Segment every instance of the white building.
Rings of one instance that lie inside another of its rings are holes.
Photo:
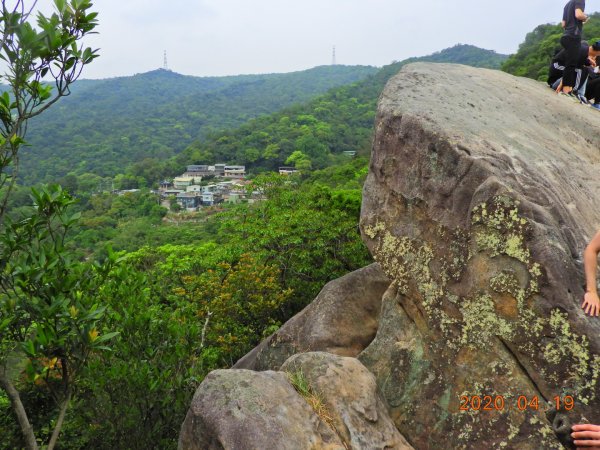
[[[241,179],[245,178],[246,173],[245,170],[245,166],[233,165],[226,165],[224,168],[224,177],[226,178],[230,178]]]
[[[190,186],[194,184],[195,178],[191,177],[182,176],[178,177],[173,178],[173,185],[175,189],[179,189],[184,190],[189,186]]]

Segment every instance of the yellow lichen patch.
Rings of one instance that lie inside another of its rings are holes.
[[[571,382],[577,391],[570,393],[585,405],[595,399],[600,371],[600,356],[590,354],[589,343],[586,336],[579,336],[572,331],[567,314],[557,309],[553,309],[548,324],[555,337],[543,349],[543,358],[552,364],[569,364]]]
[[[502,273],[489,280],[489,284],[492,290],[499,294],[497,304],[501,303],[501,299],[506,300],[506,294],[510,294],[511,298],[516,302],[516,309],[515,314],[510,314],[515,319],[517,319],[524,307],[525,298],[529,296],[529,292],[521,287],[521,284],[514,274],[508,271],[503,271]],[[503,306],[497,305],[501,308]]]
[[[475,229],[475,237],[479,250],[490,251],[492,256],[500,254],[505,254],[518,260],[529,266],[531,258],[530,252],[525,245],[524,237],[529,228],[527,219],[520,217],[518,210],[518,203],[506,196],[499,196],[490,201],[491,205],[484,203],[473,209],[472,224]]]
[[[474,349],[488,342],[494,336],[498,336],[510,340],[513,336],[515,330],[513,325],[508,321],[498,316],[495,310],[495,303],[490,295],[485,294],[475,298],[464,301],[461,308],[463,316],[462,333],[460,339],[460,344],[470,346]]]
[[[411,316],[416,321],[425,319],[432,334],[444,344],[426,351],[440,351],[453,367],[451,383],[461,391],[469,381],[461,375],[461,368],[477,366],[478,353],[485,366],[481,373],[473,373],[468,376],[485,383],[486,375],[493,379],[508,377],[517,383],[523,376],[518,367],[490,366],[485,347],[498,344],[497,336],[513,344],[521,355],[529,355],[534,368],[548,384],[567,382],[575,388],[567,394],[577,396],[578,401],[588,403],[594,399],[600,377],[600,356],[590,354],[589,341],[573,332],[565,315],[556,309],[548,318],[533,305],[539,304],[540,287],[544,276],[543,267],[534,259],[528,244],[534,229],[528,220],[520,216],[518,203],[506,196],[499,196],[473,209],[470,231],[450,230],[430,222],[420,207],[412,206],[403,211],[418,232],[409,236],[398,236],[394,230],[409,229],[405,225],[378,223],[364,229],[365,235],[374,240],[374,256],[399,289],[414,305]],[[512,428],[505,446],[511,449],[512,441],[519,434],[522,421],[512,415],[506,419]],[[535,423],[536,436],[553,448],[551,430],[542,422]],[[475,439],[476,430],[461,429],[462,445]],[[573,368],[572,380],[565,380],[564,367]],[[557,338],[547,341],[543,340],[550,329]],[[474,386],[469,386],[468,395],[477,395]]]

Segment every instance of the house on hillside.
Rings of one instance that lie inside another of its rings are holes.
[[[201,201],[203,206],[212,206],[223,202],[223,194],[208,191],[202,193],[202,199]]]
[[[165,198],[171,196],[176,196],[181,193],[185,192],[184,190],[176,189],[171,188],[171,189],[162,190],[160,191],[161,197]]]
[[[179,189],[184,190],[189,186],[193,184],[198,183],[201,181],[201,177],[195,178],[196,177],[180,176],[179,177],[175,177],[173,180],[173,185],[175,189]]]
[[[224,177],[226,164],[216,164],[213,166],[210,167],[214,167],[214,172],[216,177]]]
[[[199,185],[191,185],[186,187],[186,192],[192,192],[199,193],[203,191],[203,187]]]
[[[290,175],[294,173],[296,173],[299,171],[294,167],[279,167],[279,174],[282,175],[286,175],[284,176]]]
[[[212,176],[217,177],[223,177],[225,170],[225,164],[216,164],[214,165],[188,165],[185,172],[182,176],[192,177],[194,178],[201,177],[199,178]]]
[[[184,192],[177,194],[176,199],[178,204],[183,208],[189,211],[195,211],[201,205],[202,201],[202,194],[198,192]]]
[[[245,178],[246,175],[245,166],[237,165],[226,165],[228,166],[224,166],[224,177],[226,178],[241,179]]]

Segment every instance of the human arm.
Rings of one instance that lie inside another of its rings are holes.
[[[562,20],[561,23],[562,28],[564,29],[566,26],[566,21],[564,20]]]
[[[596,62],[596,58],[594,57],[589,57],[588,59],[588,63],[587,65],[593,68],[595,68],[597,66]]]
[[[590,314],[592,316],[598,316],[600,312],[600,300],[598,296],[596,280],[597,263],[598,253],[600,253],[600,232],[599,230],[589,243],[586,248],[583,255],[586,283],[586,292],[584,296],[584,300],[582,307],[586,314]]]
[[[574,442],[578,449],[584,449],[589,450],[600,449],[600,426],[591,424],[579,424],[577,425],[573,425],[572,428],[573,433],[570,435],[574,438]]]
[[[588,16],[585,14],[581,8],[576,8],[575,11],[575,15],[576,19],[581,20],[579,21],[585,22],[588,20]]]

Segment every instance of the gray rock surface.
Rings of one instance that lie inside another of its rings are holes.
[[[580,254],[587,241],[600,226],[600,113],[558,96],[541,83],[495,71],[455,65],[410,64],[389,82],[380,98],[370,170],[363,192],[361,230],[371,252],[393,282],[385,297],[377,338],[358,358],[375,374],[397,427],[416,449],[439,448],[440,442],[449,442],[448,448],[494,448],[545,449],[560,448],[543,410],[558,397],[573,396],[577,407],[569,413],[574,423],[583,417],[600,424],[599,374],[600,370],[600,320],[586,317],[581,310],[583,276]],[[461,410],[461,396],[485,398],[504,400],[505,407],[489,411]],[[540,401],[540,410],[528,406],[520,412],[517,402],[520,396]]]
[[[345,450],[337,435],[317,416],[308,404],[295,390],[290,384],[286,375],[280,372],[256,372],[244,370],[218,370],[210,373],[203,381],[197,390],[181,430],[178,450],[264,450],[268,449],[289,450],[321,449],[332,450]]]
[[[356,358],[343,357],[323,352],[310,352],[294,355],[284,363],[281,370],[292,373],[301,373],[314,391],[318,393],[324,403],[331,418],[331,422],[347,448],[358,450],[369,449],[409,450],[413,449],[398,431],[390,418],[385,404],[379,395],[375,378]]]
[[[237,363],[234,368],[258,370],[277,370],[291,356],[299,352],[324,351],[344,356],[357,356],[372,340],[376,334],[382,295],[391,283],[379,266],[375,263],[344,276],[327,284],[312,303],[286,323],[275,333]]]

